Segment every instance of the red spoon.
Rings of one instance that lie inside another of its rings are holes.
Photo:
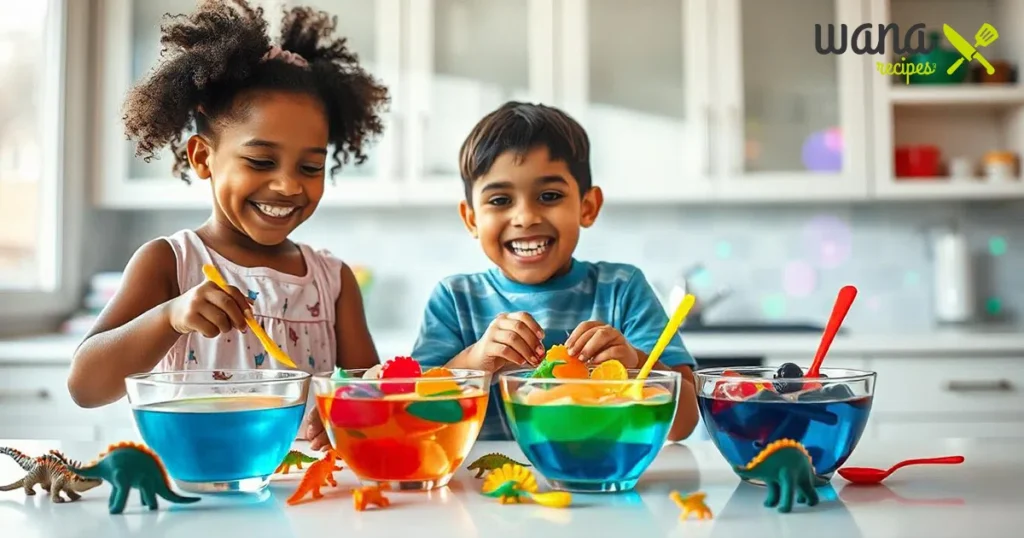
[[[949,456],[943,457],[905,460],[894,465],[887,470],[861,467],[849,467],[841,468],[837,471],[840,476],[849,481],[856,484],[874,484],[879,483],[888,477],[898,469],[909,465],[928,464],[959,464],[965,461],[963,456]]]
[[[822,338],[811,366],[805,374],[806,378],[814,378],[819,377],[819,369],[857,294],[857,289],[853,286],[844,286],[839,292],[829,320],[824,332]]]

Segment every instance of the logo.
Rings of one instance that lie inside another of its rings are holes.
[[[901,57],[899,62],[876,62],[876,71],[885,76],[902,76],[909,85],[911,76],[930,76],[940,69],[934,61],[907,61],[907,53],[912,53],[924,55],[931,53],[938,46],[936,41],[928,42],[925,33],[926,26],[922,23],[914,24],[902,36],[898,24],[877,25],[878,36],[876,41],[873,34],[874,26],[866,23],[858,26],[850,36],[847,25],[839,24],[839,36],[836,36],[836,25],[828,24],[827,39],[823,39],[823,29],[821,24],[815,24],[815,48],[820,55],[852,53],[859,55],[886,55],[886,40],[891,38],[892,52]],[[989,75],[994,74],[995,69],[978,49],[991,45],[1000,36],[993,25],[985,22],[974,36],[973,44],[948,24],[943,24],[943,34],[960,57],[945,69],[946,75],[952,75],[967,64],[976,61],[985,68]]]

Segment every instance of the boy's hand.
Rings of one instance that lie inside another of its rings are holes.
[[[250,312],[250,300],[234,286],[230,286],[227,293],[210,281],[206,281],[171,301],[169,311],[170,323],[173,329],[180,334],[197,332],[210,339],[235,329],[247,331],[246,312]]]
[[[608,324],[598,321],[587,321],[580,324],[570,335],[565,344],[569,354],[578,358],[583,362],[596,365],[611,359],[618,360],[627,369],[640,368],[639,356],[635,348],[629,343],[621,332]]]
[[[311,442],[310,449],[316,451],[322,451],[331,448],[330,442],[323,424],[316,408],[309,410],[306,420],[308,424],[305,438]]]
[[[543,331],[531,315],[523,311],[509,314],[500,314],[493,320],[484,334],[473,346],[471,354],[472,364],[491,373],[502,366],[504,362],[510,362],[520,366],[528,365],[535,366],[539,364],[545,353],[543,345]]]

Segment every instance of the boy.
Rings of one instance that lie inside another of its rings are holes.
[[[430,298],[412,355],[425,367],[475,368],[495,374],[503,369],[537,366],[553,344],[565,344],[570,354],[593,366],[614,357],[628,369],[641,368],[669,319],[640,270],[628,264],[577,261],[573,257],[581,229],[593,225],[604,202],[599,188],[591,185],[588,135],[576,121],[555,108],[511,101],[483,118],[473,129],[460,150],[460,172],[465,185],[465,200],[459,203],[463,223],[496,267],[481,273],[452,275],[438,284]],[[678,410],[668,438],[676,442],[689,436],[698,420],[691,358],[676,334],[654,368],[682,373]],[[498,387],[493,387],[480,440],[512,439]]]

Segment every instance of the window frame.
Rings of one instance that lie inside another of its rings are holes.
[[[54,261],[52,269],[55,273],[54,286],[48,290],[32,290],[0,289],[0,336],[23,333],[52,331],[80,306],[82,249],[87,201],[87,184],[90,171],[88,156],[95,136],[91,136],[87,114],[90,96],[89,73],[92,65],[89,28],[92,2],[72,0],[46,0],[52,13],[48,29],[51,49],[47,54],[57,62],[47,68],[57,71],[46,76],[49,81],[55,73],[56,85],[42,89],[48,96],[46,103],[56,96],[59,104],[49,118],[43,134],[46,145],[55,149],[51,152],[44,152],[44,170],[47,175],[42,192],[43,199],[54,200],[45,210],[43,225],[55,227],[45,232],[53,237]]]

